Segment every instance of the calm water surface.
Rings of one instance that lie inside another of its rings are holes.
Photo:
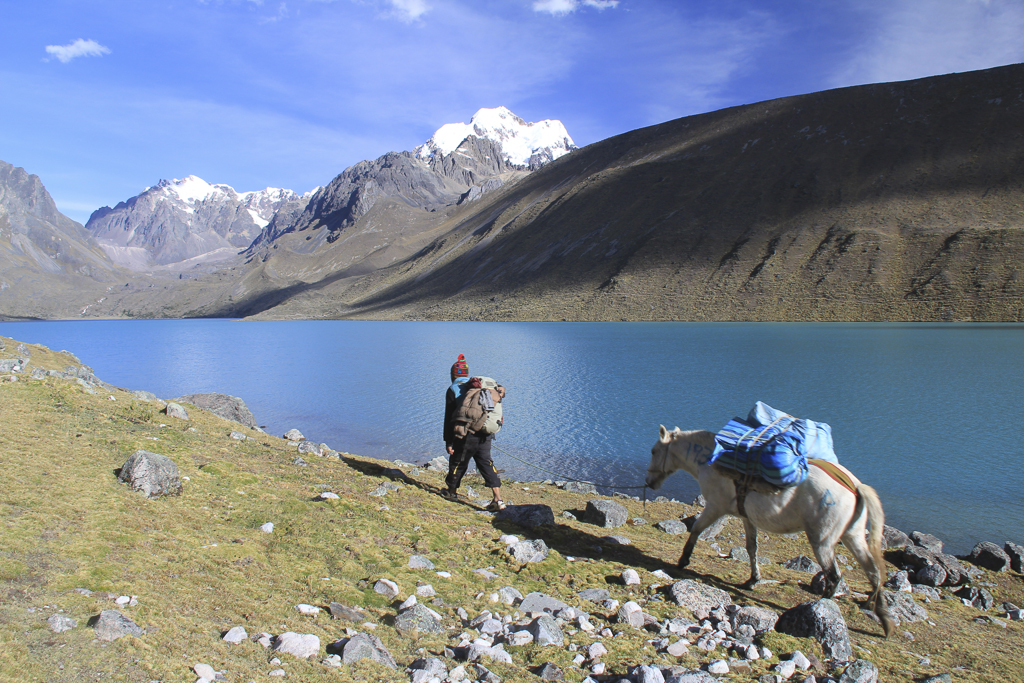
[[[1024,373],[1024,325],[641,323],[466,323],[315,321],[144,320],[0,323],[0,335],[71,351],[107,382],[168,397],[212,391],[241,396],[268,432],[279,435],[292,427],[339,450],[382,458],[424,461],[443,454],[441,422],[450,366],[460,352],[467,356],[471,373],[492,376],[507,386],[506,425],[496,440],[496,462],[511,479],[579,478],[616,486],[640,486],[659,425],[716,430],[760,400],[791,413],[831,424],[840,461],[880,492],[890,525],[937,534],[952,552],[965,553],[979,540],[1024,542],[1024,449],[1017,435]],[[667,480],[663,493],[689,502],[699,490],[691,477],[682,472]]]

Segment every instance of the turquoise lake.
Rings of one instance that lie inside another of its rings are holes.
[[[492,376],[507,387],[505,427],[496,438],[495,461],[506,479],[526,481],[575,477],[607,486],[640,487],[659,425],[718,431],[732,416],[744,416],[757,399],[797,416],[830,423],[839,460],[880,493],[890,524],[906,531],[926,531],[944,539],[950,552],[967,553],[977,540],[1024,542],[1024,451],[1019,434],[1024,378],[1024,326],[990,324],[492,323],[309,321],[255,322],[222,320],[138,320],[0,323],[0,335],[74,353],[103,380],[120,387],[149,390],[164,398],[199,392],[220,392],[242,397],[266,431],[277,436],[294,427],[311,439],[345,452],[421,463],[444,454],[441,425],[450,365],[465,353],[471,374]],[[658,493],[689,502],[699,492],[695,480],[679,472]],[[515,486],[505,493],[515,503]]]

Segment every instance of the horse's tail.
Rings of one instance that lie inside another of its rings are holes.
[[[889,614],[888,609],[881,592],[885,566],[881,545],[883,530],[885,521],[883,508],[876,491],[871,487],[860,483],[857,488],[857,501],[855,510],[851,520],[851,525],[859,518],[866,507],[868,515],[868,535],[867,539],[868,547],[875,569],[874,576],[868,576],[873,585],[874,591],[869,600],[874,612],[879,617],[887,638],[895,629],[895,624]]]

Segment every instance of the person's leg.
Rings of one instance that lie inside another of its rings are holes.
[[[474,454],[474,460],[478,470],[483,478],[486,485],[491,488],[493,497],[492,504],[499,507],[502,503],[501,482],[491,456],[491,439],[486,437],[481,440],[479,447]]]
[[[467,439],[456,439],[453,443],[453,452],[449,459],[449,470],[445,482],[449,494],[454,497],[468,468],[470,458],[466,451],[468,436]]]

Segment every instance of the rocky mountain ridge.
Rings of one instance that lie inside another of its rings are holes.
[[[282,207],[308,200],[309,194],[302,196],[290,190],[271,188],[259,191],[238,193],[228,185],[212,185],[193,175],[182,179],[164,180],[114,207],[102,207],[93,213],[86,225],[113,261],[136,272],[162,266],[194,265],[197,261],[228,260],[249,246]]]

